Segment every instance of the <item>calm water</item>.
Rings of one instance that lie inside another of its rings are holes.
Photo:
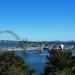
[[[16,54],[22,57],[28,65],[30,68],[34,68],[36,71],[34,75],[41,75],[43,73],[45,64],[46,57],[48,54],[48,50],[42,50],[44,51],[39,54],[35,51],[30,51],[25,54],[25,52],[23,51],[16,51]]]
[[[16,54],[22,57],[28,65],[30,68],[34,68],[36,71],[34,75],[41,75],[43,73],[46,59],[46,56],[49,55],[48,50],[42,50],[44,51],[39,54],[35,51],[30,51],[25,54],[25,52],[23,51],[16,51]],[[75,49],[73,50],[72,51],[72,55],[75,56]]]

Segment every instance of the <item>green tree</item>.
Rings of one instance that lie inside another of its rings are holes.
[[[0,75],[32,75],[35,71],[33,69],[29,69],[29,68],[26,64],[21,57],[15,55],[15,52],[4,52],[0,53]]]
[[[48,59],[45,66],[45,70],[43,74],[41,75],[75,75],[75,57],[71,55],[73,54],[69,51],[62,51],[54,49],[52,49],[49,56],[47,56],[47,60]]]

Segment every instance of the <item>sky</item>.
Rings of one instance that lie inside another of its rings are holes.
[[[28,38],[28,40],[33,41],[48,41],[59,40],[64,41],[71,40],[75,40],[75,0],[0,0],[0,30],[4,30],[9,29],[17,33],[17,35],[18,35],[22,38]]]

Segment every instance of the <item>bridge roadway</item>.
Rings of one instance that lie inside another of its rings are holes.
[[[13,51],[22,50],[26,50],[22,48],[0,48],[0,51]],[[27,48],[26,51],[37,51],[42,50],[40,48],[36,48],[32,49],[33,48]]]

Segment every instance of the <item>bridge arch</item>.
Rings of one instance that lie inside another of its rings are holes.
[[[18,40],[18,42],[23,49],[25,50],[26,49],[25,45],[25,41],[23,40],[21,40],[23,39],[19,37],[14,31],[10,30],[2,30],[4,31],[0,31],[0,36],[5,33],[8,34],[9,34],[14,38],[15,38],[17,42]],[[6,41],[5,38],[4,40]],[[8,36],[7,35],[7,37],[8,37]],[[12,40],[12,39],[11,38],[11,40]]]
[[[4,31],[0,31],[0,37],[1,35],[2,34],[7,33],[11,35],[15,38],[16,38],[17,41],[22,41],[22,40],[14,31],[8,30],[2,30]]]

